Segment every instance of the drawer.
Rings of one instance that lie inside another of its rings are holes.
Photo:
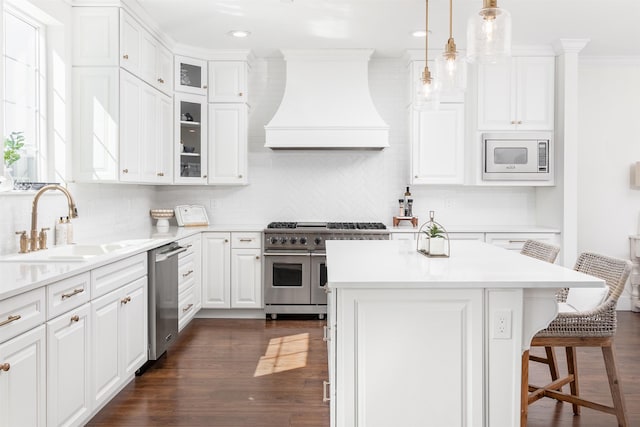
[[[63,313],[79,306],[89,301],[91,297],[90,292],[90,273],[87,272],[82,274],[63,280],[47,286],[47,319],[51,319]]]
[[[390,240],[415,240],[417,235],[417,231],[415,232],[391,233],[390,236]]]
[[[179,254],[179,258],[181,259],[193,254],[194,252],[198,250],[199,246],[198,244],[201,237],[199,233],[195,235],[191,236],[178,240],[177,243],[181,246],[187,248],[187,251],[183,252]]]
[[[195,264],[193,259],[193,255],[189,256],[191,257],[185,258],[184,264],[181,259],[178,271],[178,280],[179,288],[178,292],[180,292],[187,287],[194,283],[196,278],[197,272]]]
[[[0,342],[6,341],[45,322],[46,318],[45,309],[46,311],[46,292],[44,287],[42,287],[4,300],[0,306]]]
[[[179,331],[183,329],[189,322],[194,316],[196,311],[195,300],[195,288],[192,286],[187,289],[179,294],[178,315]]]
[[[450,240],[464,240],[478,241],[485,242],[485,233],[463,232],[450,232],[449,235]]]
[[[131,257],[96,269],[91,272],[91,294],[93,299],[106,294],[147,274],[147,253],[143,253]]]
[[[509,250],[520,251],[523,247],[526,240],[530,239],[552,244],[558,245],[558,235],[553,233],[486,233],[486,242]]]
[[[236,249],[241,248],[247,248],[260,249],[261,245],[262,233],[258,232],[233,232],[232,235],[232,248]]]

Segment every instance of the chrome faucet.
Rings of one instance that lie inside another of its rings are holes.
[[[69,210],[69,217],[74,218],[78,217],[77,209],[73,198],[67,189],[57,184],[49,184],[41,188],[35,195],[32,203],[31,224],[31,228],[29,242],[29,251],[35,251],[39,249],[46,249],[46,241],[45,228],[41,232],[45,237],[44,238],[40,237],[40,247],[38,247],[39,239],[37,229],[37,207],[40,196],[45,192],[49,190],[60,190],[67,198]]]

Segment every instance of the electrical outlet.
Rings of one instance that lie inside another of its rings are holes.
[[[493,339],[510,339],[512,330],[512,311],[507,309],[502,310],[495,310],[493,318]]]

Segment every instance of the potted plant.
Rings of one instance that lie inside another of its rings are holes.
[[[20,151],[24,145],[24,139],[23,132],[12,132],[4,141],[4,176],[0,176],[0,191],[9,191],[13,189],[14,181],[10,171],[12,171],[11,166],[12,165],[21,158]]]
[[[429,238],[428,241],[429,248],[428,250],[429,254],[434,255],[445,255],[445,238],[444,231],[438,224],[434,223],[425,231]]]

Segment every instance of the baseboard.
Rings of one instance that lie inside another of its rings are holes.
[[[195,318],[216,318],[239,319],[265,319],[266,315],[264,309],[209,309],[203,308],[196,313]]]

